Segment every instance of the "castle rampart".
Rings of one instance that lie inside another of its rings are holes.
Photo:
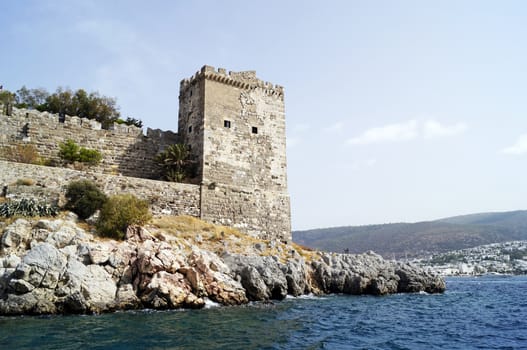
[[[59,201],[59,204],[63,204],[65,190],[69,182],[83,179],[87,179],[96,183],[105,193],[110,194],[128,193],[133,194],[148,201],[153,214],[176,215],[188,215],[196,217],[201,217],[200,204],[200,186],[196,185],[153,180],[99,173],[95,171],[79,171],[70,169],[0,161],[0,183],[8,198],[23,197],[29,186],[17,185],[18,180],[26,179],[34,182],[36,189],[32,188],[31,197],[38,197],[40,193],[48,201]]]
[[[154,161],[155,156],[168,145],[178,142],[177,134],[173,132],[147,129],[147,135],[143,135],[142,129],[134,126],[115,124],[108,130],[102,129],[100,123],[96,121],[67,115],[62,119],[56,114],[31,110],[14,108],[11,117],[0,113],[0,148],[29,144],[36,146],[40,155],[45,159],[58,162],[59,144],[69,139],[84,147],[99,150],[103,156],[101,164],[96,167],[96,171],[145,178],[159,178],[160,171]],[[2,154],[0,152],[0,159],[4,159]]]
[[[107,193],[130,192],[149,200],[155,213],[189,214],[216,223],[233,226],[251,235],[268,239],[291,240],[290,204],[287,186],[287,172],[284,93],[283,87],[258,79],[254,71],[231,72],[206,65],[192,77],[181,81],[179,100],[178,133],[149,129],[144,136],[140,128],[116,124],[109,130],[105,130],[95,121],[67,116],[61,120],[58,115],[14,108],[12,116],[0,115],[0,148],[22,144],[34,144],[43,158],[58,160],[59,144],[69,139],[84,147],[99,150],[103,156],[101,164],[82,173],[66,169],[43,167],[40,171],[34,166],[19,164],[10,171],[8,163],[3,163],[0,184],[13,183],[20,177],[28,177],[47,185],[46,181],[62,180],[54,186],[63,190],[67,182],[84,176],[97,182]],[[167,146],[179,142],[187,144],[197,165],[196,185],[183,185],[159,181],[144,180],[148,178],[159,178],[160,171],[153,158]]]

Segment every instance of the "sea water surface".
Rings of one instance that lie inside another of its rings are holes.
[[[493,277],[447,279],[447,292],[441,295],[403,294],[379,297],[369,296],[342,296],[289,298],[272,304],[259,303],[235,307],[217,307],[201,310],[169,311],[139,311],[87,316],[0,317],[0,349],[527,349],[527,277]]]

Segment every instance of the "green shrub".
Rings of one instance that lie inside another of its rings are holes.
[[[69,139],[63,143],[59,144],[59,157],[65,161],[70,163],[74,162],[78,160],[78,156],[80,151],[80,148],[73,140]]]
[[[87,180],[81,180],[79,181],[74,181],[68,184],[65,197],[66,196],[67,201],[65,208],[77,214],[81,219],[85,219],[91,216],[99,209],[100,209],[107,200],[107,196],[92,182]]]
[[[90,149],[82,148],[79,150],[79,154],[78,161],[89,164],[94,165],[98,164],[102,159],[102,156],[100,152],[96,150]]]
[[[79,162],[94,165],[98,164],[102,160],[102,156],[99,151],[78,146],[73,140],[69,139],[63,143],[59,144],[59,157],[68,163]]]
[[[18,201],[11,201],[0,204],[0,216],[4,217],[21,216],[56,216],[59,211],[59,207],[55,206],[39,203],[32,199],[22,199]]]
[[[101,209],[99,218],[97,224],[97,231],[102,236],[117,239],[124,239],[127,227],[131,225],[141,225],[147,223],[152,217],[149,210],[148,203],[130,194],[119,195],[111,196]]]

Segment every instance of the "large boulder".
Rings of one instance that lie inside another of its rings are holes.
[[[5,228],[1,238],[0,245],[0,251],[4,254],[14,253],[18,255],[18,254],[22,253],[29,248],[29,245],[32,239],[32,232],[31,234],[32,227],[29,221],[22,219],[18,219]]]
[[[235,279],[240,279],[242,286],[246,289],[247,297],[251,300],[283,299],[287,296],[288,286],[287,278],[282,270],[288,270],[276,258],[268,256],[246,256],[238,254],[233,254],[225,253],[222,257],[225,263],[231,270]]]

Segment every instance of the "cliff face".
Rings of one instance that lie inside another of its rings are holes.
[[[381,295],[390,293],[427,291],[431,293],[444,292],[445,281],[411,265],[385,261],[377,254],[343,255],[305,251],[297,246],[284,244],[276,241],[265,241],[241,235],[232,230],[192,221],[196,232],[188,232],[179,227],[165,225],[168,219],[160,219],[149,227],[130,227],[125,241],[102,240],[83,229],[86,224],[78,224],[74,215],[70,213],[58,219],[40,220],[19,219],[9,224],[1,223],[0,258],[0,314],[8,315],[25,314],[92,313],[141,308],[167,309],[184,307],[201,308],[208,299],[224,305],[235,305],[249,302],[284,298],[289,295],[336,293]]]

